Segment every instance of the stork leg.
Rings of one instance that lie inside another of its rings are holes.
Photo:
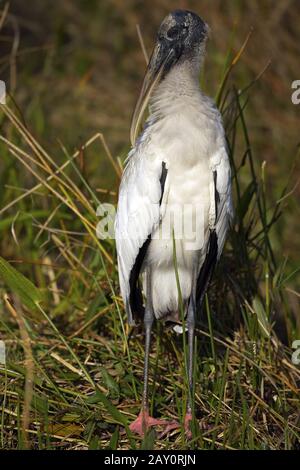
[[[189,387],[188,393],[187,408],[184,421],[186,435],[190,440],[192,437],[192,433],[190,427],[192,419],[192,415],[194,396],[194,379],[193,375],[194,369],[194,356],[195,334],[195,328],[196,306],[195,297],[192,295],[189,303],[187,317],[188,339],[188,389]]]
[[[162,424],[166,424],[166,422],[161,420],[157,420],[153,418],[149,415],[148,385],[149,369],[149,360],[151,337],[151,332],[154,318],[153,311],[149,306],[149,302],[147,306],[145,312],[144,320],[145,332],[145,346],[144,369],[144,381],[143,386],[142,407],[139,415],[135,421],[130,425],[130,430],[143,436],[149,427],[158,425]]]
[[[150,273],[148,270],[147,275],[147,300],[144,317],[145,337],[145,346],[144,369],[144,382],[141,411],[136,419],[130,426],[131,431],[143,436],[150,427],[157,426],[167,426],[168,431],[177,427],[177,423],[171,423],[167,420],[153,418],[149,414],[148,383],[149,371],[149,359],[151,338],[151,334],[154,318],[151,295]]]
[[[192,294],[189,301],[186,324],[188,329],[188,395],[187,406],[184,421],[185,434],[188,439],[192,439],[191,424],[193,417],[194,385],[194,379],[193,375],[194,369],[194,356],[195,334],[196,303],[195,299],[195,295]],[[168,432],[173,429],[180,428],[180,423],[173,421],[159,437],[162,437]]]
[[[146,308],[144,320],[145,334],[145,347],[144,370],[144,384],[142,401],[142,405],[143,409],[148,409],[148,391],[149,369],[149,357],[150,353],[151,335],[152,325],[153,327],[154,316],[152,306],[147,308]]]

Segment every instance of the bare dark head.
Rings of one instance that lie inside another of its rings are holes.
[[[196,14],[190,11],[182,10],[175,10],[164,19],[159,29],[157,37],[157,44],[159,44],[161,50],[166,54],[170,51],[172,51],[172,59],[169,63],[169,68],[179,60],[191,59],[194,56],[204,52],[204,45],[206,41],[208,33],[208,25]]]
[[[152,92],[158,83],[166,77],[166,76],[175,65],[188,61],[196,68],[200,63],[205,51],[205,45],[209,29],[208,25],[197,15],[191,11],[183,10],[175,10],[164,19],[159,28],[156,41],[147,69],[140,94],[133,116],[131,128],[131,141],[134,144],[142,116],[145,110]]]

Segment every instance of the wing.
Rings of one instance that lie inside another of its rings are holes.
[[[153,155],[149,146],[140,144],[128,155],[128,162],[123,174],[119,194],[118,206],[115,225],[115,231],[118,260],[119,278],[121,292],[128,317],[129,324],[134,324],[134,320],[142,316],[144,312],[141,290],[139,286],[139,277],[152,233],[159,223],[160,219],[160,207],[164,190],[167,172],[165,162]]]
[[[233,215],[232,197],[231,190],[231,173],[229,160],[224,141],[224,143],[216,153],[211,156],[210,163],[211,176],[210,185],[210,203],[209,226],[209,234],[205,259],[201,267],[197,281],[196,298],[198,307],[201,307],[205,293],[216,263],[222,252],[226,237],[230,221]]]
[[[232,219],[233,215],[232,195],[231,188],[231,173],[230,164],[225,144],[212,158],[210,165],[213,177],[211,184],[211,195],[210,197],[211,205],[210,228],[216,231],[218,249],[217,258],[220,258],[225,242],[229,224]]]

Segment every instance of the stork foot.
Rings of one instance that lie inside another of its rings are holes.
[[[187,412],[184,419],[184,424],[185,434],[187,439],[190,440],[192,439],[192,432],[190,427],[192,420],[192,414],[191,412]],[[182,428],[181,427],[180,423],[176,421],[171,421],[173,422],[169,422],[165,429],[159,436],[159,438],[161,438],[168,434],[171,431],[176,429],[180,430]]]
[[[184,423],[185,433],[188,440],[192,439],[191,423],[192,421],[192,414],[191,412],[187,412],[184,419]]]
[[[179,425],[176,421],[172,422],[162,419],[157,419],[150,416],[148,410],[141,410],[141,411],[136,419],[129,427],[132,432],[138,434],[143,437],[148,430],[152,427],[166,427],[162,434],[165,435],[175,428],[179,427]]]

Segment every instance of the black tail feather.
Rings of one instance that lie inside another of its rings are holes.
[[[204,297],[206,292],[212,275],[217,261],[218,253],[218,248],[217,235],[215,230],[211,230],[209,240],[209,246],[207,254],[204,262],[202,266],[197,280],[196,293],[196,299],[197,311],[200,311],[203,303]]]

